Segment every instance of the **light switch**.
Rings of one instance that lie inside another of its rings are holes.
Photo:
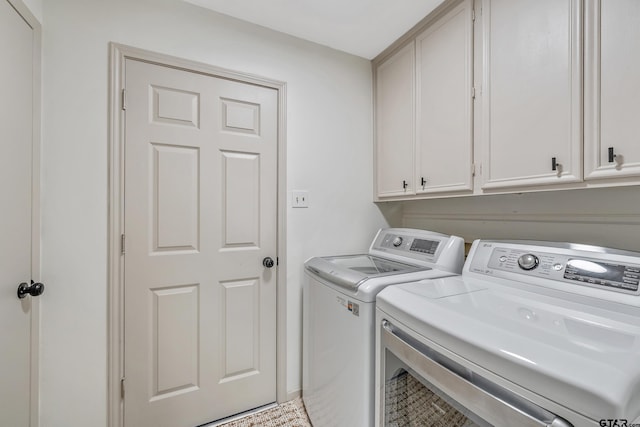
[[[292,207],[295,208],[308,208],[309,206],[309,192],[305,190],[303,191],[292,191]]]

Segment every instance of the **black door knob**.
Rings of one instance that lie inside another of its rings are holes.
[[[17,291],[17,295],[19,299],[25,298],[27,294],[35,297],[41,295],[44,291],[44,285],[41,283],[35,283],[31,280],[31,284],[24,282],[19,284]]]
[[[275,264],[273,259],[269,257],[265,257],[263,260],[263,266],[267,268],[272,268],[274,265]]]

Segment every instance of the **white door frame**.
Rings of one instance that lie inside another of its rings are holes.
[[[124,279],[123,258],[121,248],[121,238],[124,228],[124,128],[123,124],[122,95],[125,74],[124,67],[126,59],[134,59],[185,70],[272,88],[278,91],[278,151],[277,254],[279,260],[277,280],[276,323],[276,358],[277,362],[276,393],[278,403],[288,399],[286,388],[286,180],[286,83],[220,68],[211,65],[170,56],[110,42],[109,135],[109,163],[108,264],[108,421],[108,427],[123,427],[124,417],[121,383],[124,373],[124,321],[123,317]]]
[[[40,196],[41,192],[40,180],[41,172],[40,168],[41,162],[41,111],[42,107],[41,94],[41,23],[32,13],[23,0],[8,0],[9,3],[33,30],[33,56],[32,117],[33,124],[32,131],[32,198],[31,235],[31,278],[24,278],[36,281],[41,281],[41,242],[40,238],[41,222]],[[40,298],[32,298],[31,307],[30,396],[30,427],[36,427],[40,425],[39,412],[39,390],[40,314]]]

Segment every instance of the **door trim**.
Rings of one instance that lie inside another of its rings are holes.
[[[42,101],[41,88],[42,84],[41,63],[42,35],[41,24],[23,0],[7,0],[9,4],[23,19],[32,29],[33,33],[32,94],[32,162],[31,219],[31,279],[35,281],[42,281],[41,274],[41,181],[41,117]],[[40,398],[40,391],[39,387],[40,377],[39,361],[40,357],[40,298],[31,298],[30,359],[30,427],[38,427],[40,423],[39,414]]]
[[[107,393],[108,403],[107,426],[112,427],[123,427],[124,423],[123,401],[121,397],[121,380],[124,374],[124,279],[123,256],[121,252],[121,235],[124,229],[124,116],[121,106],[121,96],[124,85],[125,72],[124,67],[126,59],[138,60],[178,69],[244,82],[278,90],[277,193],[277,255],[279,260],[277,280],[276,314],[276,396],[279,403],[287,400],[286,326],[286,163],[286,83],[250,74],[233,71],[198,62],[145,50],[111,42],[109,46],[110,61],[109,70],[109,141],[108,214],[108,387]]]

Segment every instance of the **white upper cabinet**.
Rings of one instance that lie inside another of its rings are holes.
[[[640,175],[640,135],[637,126],[640,115],[640,0],[587,0],[586,15],[585,86],[585,178],[588,180],[600,178],[620,178]]]
[[[472,172],[473,156],[473,99],[472,95],[473,75],[473,4],[471,0],[466,0],[437,21],[416,38],[416,157],[416,172],[415,181],[416,193],[434,193],[468,191],[473,189],[473,176]]]
[[[376,69],[376,174],[376,192],[378,197],[407,196],[415,193],[414,179],[415,115],[415,54],[414,43],[410,43],[395,54]]]
[[[473,72],[473,0],[464,0],[431,22],[425,30],[398,51],[375,67],[376,97],[376,194],[378,198],[399,198],[431,193],[435,194],[471,192],[473,188],[473,100],[472,96]]]
[[[582,50],[581,0],[575,0],[483,0],[482,5],[482,62],[482,189],[486,190],[577,182],[582,180]]]
[[[640,112],[640,0],[448,0],[373,62],[376,94],[376,198],[390,200],[585,188],[640,184],[640,133],[636,128]]]

